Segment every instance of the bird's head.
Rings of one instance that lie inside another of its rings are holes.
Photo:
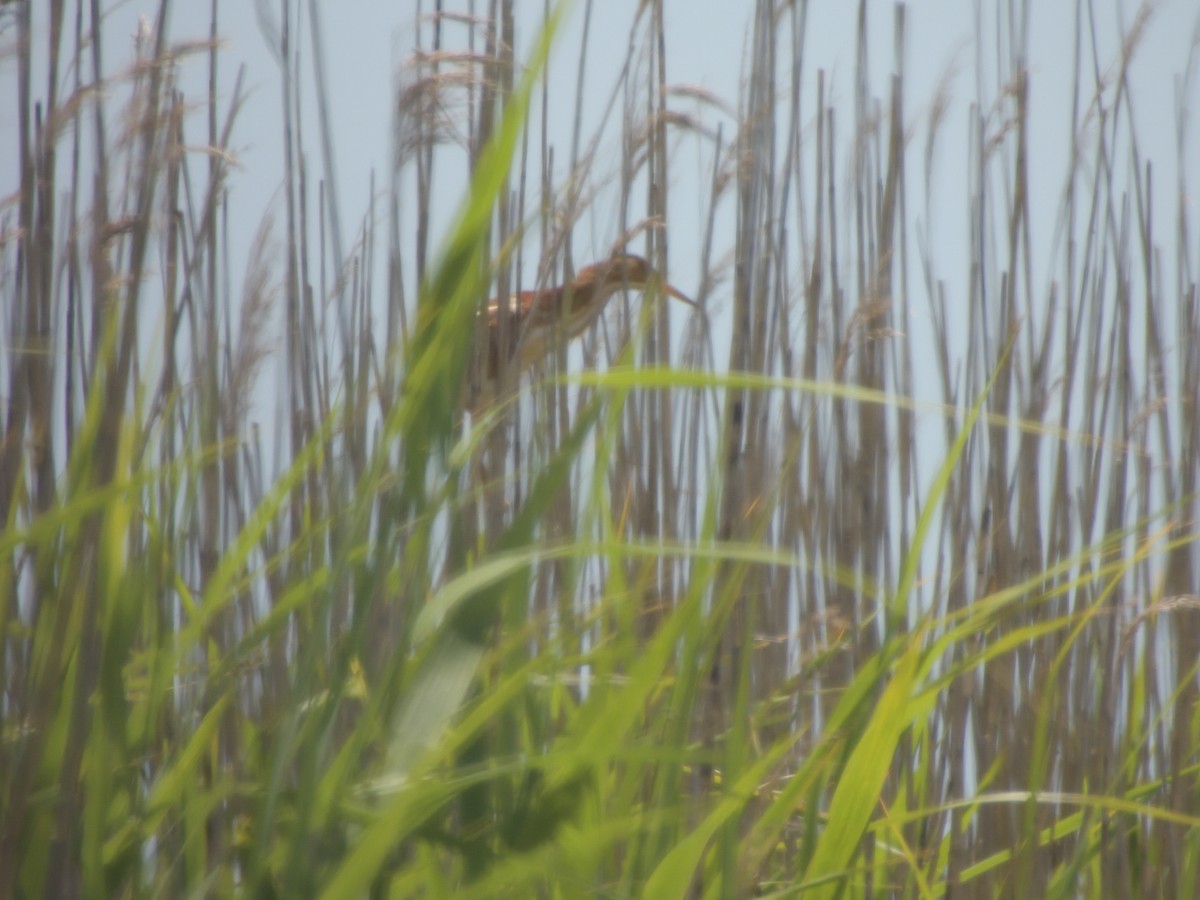
[[[651,282],[659,282],[659,288],[663,293],[694,307],[696,303],[659,277],[658,273],[645,258],[634,254],[616,253],[606,261],[589,266],[579,272],[574,283],[576,291],[583,290],[594,295],[583,299],[587,302],[603,302],[608,297],[625,288],[641,289]]]

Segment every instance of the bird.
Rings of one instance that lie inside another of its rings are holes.
[[[559,346],[566,345],[583,334],[602,313],[609,299],[624,289],[643,290],[653,284],[663,293],[699,310],[697,303],[661,278],[651,264],[641,256],[619,252],[606,260],[584,267],[568,284],[537,290],[524,290],[503,298],[492,298],[479,313],[487,343],[486,354],[483,358],[481,395],[494,396],[501,373],[507,369],[518,375],[550,356]]]

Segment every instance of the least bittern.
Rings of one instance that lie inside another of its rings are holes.
[[[660,279],[657,272],[643,257],[619,252],[606,261],[585,267],[566,285],[539,290],[521,291],[506,298],[493,298],[479,315],[486,316],[487,353],[481,377],[483,381],[481,393],[485,396],[494,396],[500,374],[508,366],[515,376],[546,358],[558,348],[583,334],[602,312],[609,299],[623,289],[643,289],[654,282],[662,293],[699,309],[696,303],[671,285]],[[501,324],[507,305],[507,324]]]

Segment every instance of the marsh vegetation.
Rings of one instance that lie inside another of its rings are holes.
[[[45,33],[31,33],[30,3],[0,5],[20,170],[5,172],[0,228],[0,896],[981,896],[1195,897],[1200,845],[1200,613],[1197,479],[1200,475],[1200,312],[1186,122],[1197,87],[1195,54],[1178,62],[1179,146],[1144,146],[1128,81],[1151,13],[1138,14],[1115,56],[1101,57],[1088,25],[1096,4],[1077,4],[1070,150],[1049,244],[1032,182],[1037,133],[1022,4],[1001,2],[978,45],[993,48],[996,91],[975,96],[965,133],[944,116],[948,96],[912,98],[906,89],[904,7],[888,10],[896,49],[872,43],[863,5],[851,92],[841,102],[805,60],[808,3],[747,3],[749,41],[737,109],[666,79],[663,54],[675,52],[659,4],[642,4],[609,86],[615,102],[601,132],[551,145],[546,117],[582,121],[576,108],[549,104],[540,75],[563,29],[518,37],[514,0],[423,9],[413,25],[421,47],[396,78],[391,171],[372,175],[373,208],[345,211],[315,160],[340,137],[298,111],[314,71],[295,39],[309,6],[279,4],[283,194],[253,241],[246,272],[232,270],[230,244],[247,240],[235,160],[242,93],[185,96],[179,73],[221,66],[217,3],[207,38],[170,34],[165,0],[133,47],[106,39],[97,2],[51,0]],[[520,286],[561,284],[594,258],[575,230],[598,197],[621,211],[605,253],[628,247],[683,286],[707,314],[620,293],[581,344],[507,380],[507,400],[463,415],[461,389],[483,365],[477,310]],[[682,253],[670,194],[680,146],[705,153],[703,241]],[[933,237],[939,174],[946,154],[967,158],[963,238],[948,252]],[[456,218],[439,227],[431,173],[463,164],[473,178]],[[867,65],[891,67],[890,92],[872,96]],[[1154,177],[1163,156],[1180,168],[1175,184]],[[1154,230],[1158,208],[1170,208],[1173,231]],[[362,222],[342,247],[342,215]]]

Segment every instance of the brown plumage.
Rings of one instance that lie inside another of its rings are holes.
[[[482,391],[485,395],[491,393],[502,367],[502,358],[518,374],[550,355],[556,347],[581,336],[599,316],[612,296],[624,289],[642,289],[652,282],[659,282],[661,292],[694,307],[693,301],[668,283],[661,281],[653,267],[641,256],[619,253],[607,260],[581,269],[573,281],[565,285],[533,291],[521,291],[504,300],[494,297],[486,306],[486,332],[488,345]],[[506,303],[508,310],[506,344],[507,353],[501,354],[501,326],[502,306]]]

